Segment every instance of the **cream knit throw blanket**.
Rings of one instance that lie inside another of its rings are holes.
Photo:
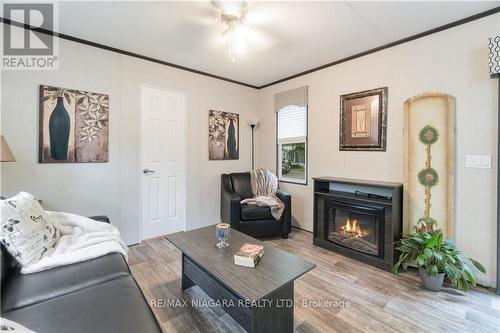
[[[271,171],[262,168],[250,171],[251,179],[251,187],[254,198],[242,200],[241,204],[247,204],[270,207],[272,216],[277,220],[280,220],[284,210],[284,204],[280,199],[275,196],[278,188],[278,178]]]
[[[120,253],[127,259],[127,247],[121,238],[118,229],[111,224],[95,221],[85,217],[67,213],[46,211],[54,224],[60,231],[61,236],[53,248],[48,250],[38,262],[21,268],[21,274],[29,274],[61,266],[75,263],[92,259],[114,252]]]

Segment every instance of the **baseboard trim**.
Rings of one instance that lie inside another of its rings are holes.
[[[314,232],[295,226],[292,225],[292,228],[300,230],[305,232],[312,233]]]

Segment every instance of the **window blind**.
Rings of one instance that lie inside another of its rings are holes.
[[[291,106],[287,106],[278,111],[278,138],[279,142],[288,141],[291,139],[304,139],[307,135],[307,107]]]

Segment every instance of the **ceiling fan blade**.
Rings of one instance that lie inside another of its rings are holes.
[[[185,23],[190,24],[194,24],[200,26],[208,27],[212,27],[217,24],[218,17],[216,16],[199,16],[197,17],[189,17],[191,18],[185,20]]]
[[[223,10],[223,5],[224,1],[219,1],[213,0],[211,1],[212,5],[221,10]]]
[[[253,28],[255,29],[250,29],[247,38],[249,44],[253,45],[256,49],[261,50],[265,50],[269,49],[275,45],[276,44],[268,35],[263,33],[258,29]]]
[[[233,15],[240,18],[244,17],[247,11],[247,2],[245,1],[222,1],[212,0],[211,2],[213,6],[220,10],[223,14],[228,15]]]
[[[245,19],[246,22],[253,27],[259,27],[267,25],[273,22],[276,17],[276,12],[271,9],[263,7],[252,7],[250,11],[246,14]]]

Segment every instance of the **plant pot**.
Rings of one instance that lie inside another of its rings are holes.
[[[419,273],[422,285],[427,289],[433,291],[439,291],[442,287],[444,279],[445,273],[439,273],[435,276],[430,276],[426,273],[425,269],[419,269]]]

